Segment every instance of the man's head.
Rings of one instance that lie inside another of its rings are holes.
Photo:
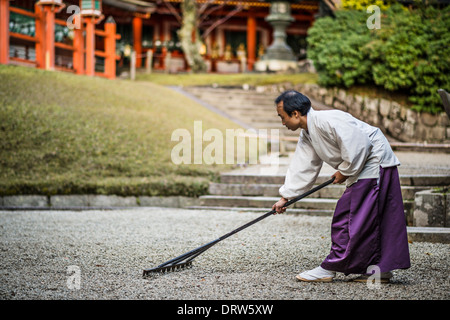
[[[307,97],[300,93],[296,91],[292,90],[288,90],[281,94],[275,101],[277,107],[277,111],[282,121],[282,124],[286,126],[289,129],[294,131],[300,128],[307,130],[307,114],[311,107],[311,102]]]

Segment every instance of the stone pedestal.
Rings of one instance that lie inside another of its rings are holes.
[[[414,221],[414,226],[421,227],[450,227],[450,194],[447,193],[448,190],[427,190],[416,193],[415,198]]]
[[[283,72],[291,70],[294,71],[297,69],[297,62],[295,61],[291,61],[275,59],[269,59],[265,60],[261,60],[256,62],[254,66],[255,71],[264,72],[268,71],[275,72]]]

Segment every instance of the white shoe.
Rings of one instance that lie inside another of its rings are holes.
[[[303,272],[296,276],[297,279],[301,281],[312,282],[331,282],[335,276],[337,272],[326,270],[319,266],[319,267],[316,268],[308,271]]]

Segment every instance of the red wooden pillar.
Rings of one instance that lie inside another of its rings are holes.
[[[101,14],[102,0],[84,0],[82,1],[80,0],[80,5],[81,9],[80,13],[82,20],[85,24],[85,30],[84,28],[85,36],[84,43],[85,47],[84,49],[85,57],[84,61],[85,63],[84,70],[86,75],[91,76],[95,76],[95,26],[103,19],[103,15]]]
[[[256,18],[253,16],[249,16],[247,20],[247,50],[248,54],[247,61],[247,67],[249,71],[253,71],[253,66],[255,62],[256,56]]]
[[[115,79],[116,73],[116,24],[113,18],[109,17],[105,23],[105,34],[106,32],[105,41],[105,51],[106,55],[105,64],[105,73],[107,78],[111,79]]]
[[[45,69],[45,60],[44,56],[45,42],[45,16],[43,11],[40,5],[35,4],[35,12],[37,16],[35,20],[35,31],[36,43],[35,47],[36,61],[36,67],[41,69]]]
[[[88,16],[84,18],[86,25],[85,30],[86,34],[85,39],[85,71],[86,75],[91,76],[95,76],[95,22],[95,17]]]
[[[132,22],[133,26],[133,46],[136,53],[137,58],[136,61],[136,67],[138,68],[142,66],[142,60],[141,56],[142,52],[142,18],[140,17],[134,17]]]
[[[54,70],[55,62],[55,49],[54,45],[55,23],[55,14],[51,6],[44,6],[45,26],[45,41],[44,39],[45,46],[43,51],[44,57],[44,61],[45,70]]]
[[[37,61],[38,67],[43,68],[46,70],[54,70],[55,64],[55,49],[54,42],[55,24],[55,13],[60,11],[65,6],[61,1],[56,0],[52,1],[38,1],[35,7],[38,17],[39,22],[36,22],[37,29],[35,30],[40,44],[37,49]]]
[[[9,62],[9,5],[9,0],[0,0],[0,64],[8,64]]]
[[[73,67],[76,74],[84,74],[84,43],[83,30],[81,27],[78,30],[77,28],[73,29],[73,31],[74,35],[73,42],[74,49],[73,54]],[[76,20],[77,19],[81,19],[81,16],[77,16]],[[80,22],[79,26],[82,26],[81,20]]]

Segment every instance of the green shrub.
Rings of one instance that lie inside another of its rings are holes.
[[[440,10],[430,6],[412,10],[408,10],[399,5],[392,5],[381,17],[381,29],[369,30],[366,25],[366,20],[369,16],[365,11],[343,10],[336,13],[336,19],[328,18],[319,19],[309,31],[308,39],[309,47],[308,55],[315,63],[319,76],[318,83],[327,86],[339,86],[350,87],[356,84],[374,84],[389,91],[407,93],[413,108],[418,111],[437,113],[443,110],[437,90],[441,88],[449,90],[450,84],[450,48],[448,44],[450,39],[450,6]]]
[[[317,20],[314,25],[308,32],[308,57],[314,61],[315,67],[319,74],[318,84],[326,86],[342,86],[349,87],[355,84],[360,84],[365,83],[371,80],[370,74],[371,66],[367,53],[360,49],[370,41],[370,33],[365,24],[366,14],[358,11],[337,11],[335,19],[327,17]]]
[[[377,38],[371,54],[371,61],[373,61],[373,78],[375,83],[391,91],[404,90],[409,93],[411,102],[414,110],[435,113],[442,111],[442,103],[437,92],[439,88],[449,88],[450,82],[450,51],[449,47],[450,33],[450,10],[446,9],[440,10],[430,7],[418,10],[413,13],[404,10],[395,5],[389,12],[381,29],[376,34]]]

